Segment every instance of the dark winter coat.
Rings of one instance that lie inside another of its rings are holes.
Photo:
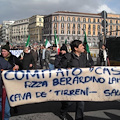
[[[76,68],[80,68],[78,67],[82,68],[87,67],[87,57],[85,53],[80,53],[82,54],[78,57],[73,51],[71,54],[71,58],[69,64],[68,63],[68,68],[74,68],[72,67]]]
[[[8,61],[12,66],[12,68],[16,65],[20,66],[19,67],[19,70],[23,69],[22,68],[22,64],[18,58],[10,53],[10,55]],[[2,54],[1,57],[3,57]]]
[[[24,53],[23,60],[22,59],[22,64],[23,70],[28,70],[33,68],[32,66],[30,69],[29,65],[31,64],[34,65],[34,59],[31,53]]]
[[[56,68],[68,68],[68,64],[69,64],[71,58],[71,54],[69,53],[64,54],[62,55],[63,54],[56,55],[55,60],[55,65],[54,63],[55,67]]]
[[[0,70],[3,69],[3,70],[7,70],[12,69],[12,67],[9,62],[4,59],[5,58],[0,57]],[[3,83],[1,75],[1,71],[0,74],[0,98],[2,95],[2,87]]]

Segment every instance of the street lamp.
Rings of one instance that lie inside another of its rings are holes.
[[[102,46],[103,42],[103,37],[101,33],[100,32],[98,37],[99,41],[99,50]]]

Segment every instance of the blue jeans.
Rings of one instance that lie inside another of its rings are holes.
[[[54,70],[54,64],[49,63],[49,68],[50,70]]]
[[[5,120],[9,120],[10,116],[10,106],[7,98],[6,96],[5,106],[4,119]],[[0,111],[2,111],[2,98],[0,96]]]

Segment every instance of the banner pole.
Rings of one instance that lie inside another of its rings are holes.
[[[4,85],[2,88],[2,120],[4,120],[5,107],[6,95],[6,91]]]

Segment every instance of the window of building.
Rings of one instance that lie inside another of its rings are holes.
[[[72,21],[75,22],[75,17],[73,17]]]
[[[110,20],[111,25],[112,24],[112,20]]]
[[[64,34],[64,30],[61,30],[61,34]]]
[[[116,20],[116,24],[118,24],[118,20]]]
[[[86,18],[83,18],[83,22],[86,22]]]
[[[73,28],[75,28],[75,24],[73,24]]]
[[[100,36],[100,31],[98,31],[98,36]]]
[[[112,26],[110,26],[110,31],[112,31]]]
[[[80,28],[80,24],[78,24],[78,28]]]
[[[40,17],[39,19],[40,23],[42,21]]]
[[[89,17],[88,22],[91,23],[91,19]]]
[[[96,23],[96,19],[94,17],[93,22],[94,23]]]
[[[69,31],[68,29],[67,34],[70,34],[70,30]]]
[[[83,25],[83,29],[86,29],[86,25],[84,23]]]
[[[61,21],[64,21],[64,17],[61,17]]]
[[[78,18],[78,22],[80,22],[80,18]]]
[[[73,29],[72,34],[75,34],[75,31]]]
[[[118,30],[118,26],[116,26],[116,30]]]
[[[95,30],[95,25],[93,25],[93,30]]]
[[[100,29],[100,25],[98,25],[98,31]]]
[[[89,35],[91,35],[91,31],[89,29],[88,34]]]
[[[91,25],[88,25],[88,29],[91,29]]]
[[[80,31],[77,31],[77,34],[80,34]]]
[[[67,26],[68,30],[70,27],[70,23],[68,23]]]
[[[69,18],[68,16],[67,21],[70,21],[70,17]]]
[[[98,19],[98,23],[100,23],[100,19]]]
[[[54,21],[57,21],[57,17],[54,17]]]
[[[55,23],[54,26],[54,28],[57,28],[57,23]]]
[[[64,23],[61,23],[61,28],[64,28]]]
[[[95,35],[95,31],[93,29],[93,35]]]

